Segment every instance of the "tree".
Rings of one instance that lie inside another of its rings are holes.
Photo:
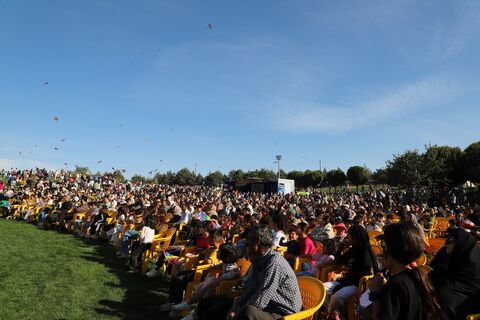
[[[369,170],[365,167],[359,166],[352,166],[347,170],[347,174],[349,181],[357,187],[357,193],[358,191],[358,186],[364,184],[368,182],[370,178],[370,174]]]
[[[197,174],[197,176],[195,178],[195,185],[202,185],[204,184],[204,180],[205,180],[203,176],[201,174]]]
[[[121,170],[116,170],[110,174],[114,179],[122,183],[124,183],[126,180]]]
[[[232,170],[228,173],[227,178],[230,181],[236,181],[243,180],[245,177],[246,176],[245,172],[240,169],[236,169],[238,170]]]
[[[402,154],[398,154],[394,155],[392,160],[388,160],[386,163],[386,168],[388,179],[390,185],[396,185],[409,186],[420,183],[424,179],[424,174],[422,164],[422,155],[416,150],[407,150]]]
[[[214,173],[210,172],[205,178],[205,184],[209,186],[220,186],[223,181],[224,181],[225,177],[223,173],[219,171],[215,171]]]
[[[459,173],[459,162],[462,157],[463,153],[459,147],[439,146],[434,145],[432,146],[426,146],[426,151],[422,156],[422,166],[423,178],[422,185],[429,187],[437,187],[441,185],[446,185],[453,186],[461,183]]]
[[[461,166],[463,170],[463,177],[465,181],[470,180],[471,182],[480,183],[480,141],[470,145],[464,150],[464,154],[461,160]]]
[[[323,172],[319,170],[315,170],[311,171],[310,170],[306,170],[303,174],[302,180],[306,187],[316,187],[321,184],[324,178],[323,173]]]
[[[326,178],[329,185],[335,188],[336,191],[337,187],[344,184],[346,180],[346,176],[344,172],[339,168],[331,170],[329,172],[328,170]]]
[[[263,168],[259,170],[248,171],[246,174],[246,177],[250,178],[254,178],[268,179],[273,180],[277,178],[277,174],[271,170],[265,169]]]
[[[130,180],[135,184],[144,183],[148,182],[147,181],[147,178],[143,176],[137,174],[133,176],[132,176]]]
[[[168,171],[164,173],[157,173],[153,178],[154,181],[159,184],[166,185],[171,185],[175,184],[175,179],[176,175],[175,173],[171,171]]]
[[[82,175],[91,175],[91,173],[88,167],[85,167],[75,166],[75,168],[74,172]]]
[[[384,168],[379,168],[381,169],[377,169],[371,176],[371,177],[374,182],[374,184],[388,184],[388,177],[387,170]]]
[[[296,171],[292,171],[287,174],[287,179],[290,179],[295,181],[295,186],[299,188],[301,188],[305,187],[304,182],[305,182],[303,178],[304,174],[302,171],[294,170]]]
[[[185,186],[186,185],[194,185],[195,183],[196,177],[195,173],[194,173],[187,168],[183,168],[179,170],[175,176],[175,182],[176,184]]]

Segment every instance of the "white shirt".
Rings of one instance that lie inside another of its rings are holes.
[[[155,232],[155,230],[150,228],[146,226],[144,226],[141,231],[141,237],[140,242],[141,244],[152,243],[154,238]]]

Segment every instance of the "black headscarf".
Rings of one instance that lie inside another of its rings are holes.
[[[441,304],[449,319],[465,319],[466,314],[472,314],[480,312],[480,281],[480,247],[476,242],[476,238],[464,230],[459,228],[451,228],[447,230],[447,237],[453,238],[454,243],[454,247],[452,252],[448,259],[446,268],[435,269],[428,274],[437,292]]]

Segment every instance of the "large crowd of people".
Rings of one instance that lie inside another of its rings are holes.
[[[66,171],[35,170],[0,171],[0,210],[3,217],[34,223],[41,227],[68,230],[81,237],[109,240],[116,245],[119,257],[128,259],[127,272],[143,272],[147,255],[152,258],[151,268],[143,276],[153,277],[164,274],[170,278],[169,301],[159,307],[173,318],[217,319],[278,319],[305,309],[297,277],[321,277],[322,271],[331,270],[322,281],[327,296],[318,316],[331,319],[351,318],[349,299],[357,299],[354,315],[364,319],[465,319],[466,315],[480,313],[480,198],[478,190],[409,188],[405,190],[372,187],[362,192],[327,193],[312,189],[302,193],[278,194],[241,193],[229,187],[175,186],[121,182],[108,175],[97,176]],[[221,295],[219,288],[225,283],[235,280],[235,285]],[[159,249],[155,240],[166,238],[169,243]],[[357,296],[363,280],[368,280],[362,295]],[[205,276],[198,279],[198,270],[204,270]],[[439,248],[434,246],[441,239]]]

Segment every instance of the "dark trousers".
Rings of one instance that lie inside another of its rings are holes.
[[[156,266],[155,268],[156,270],[160,270],[163,266],[165,262],[165,256],[163,252],[160,252],[158,256],[158,258],[156,262]],[[176,250],[167,250],[167,252],[175,256],[177,256],[180,254],[180,250],[178,249],[174,249]]]
[[[147,250],[151,248],[152,243],[146,243],[140,244],[139,242],[135,242],[132,246],[132,251],[130,257],[130,267],[134,270],[135,270],[139,269],[142,264],[142,254]]]
[[[254,306],[250,305],[246,305],[240,312],[237,316],[236,319],[243,320],[274,320],[281,319],[283,316],[279,314],[275,313],[270,313],[266,311],[264,311]]]
[[[233,298],[224,295],[222,296],[216,296],[208,298],[202,299],[199,303],[197,309],[197,314],[198,320],[225,320],[227,317],[229,311],[233,305]]]
[[[193,281],[195,272],[194,270],[190,270],[186,271],[181,271],[176,277],[171,279],[169,290],[169,300],[175,304],[182,302],[184,292],[189,282]]]

